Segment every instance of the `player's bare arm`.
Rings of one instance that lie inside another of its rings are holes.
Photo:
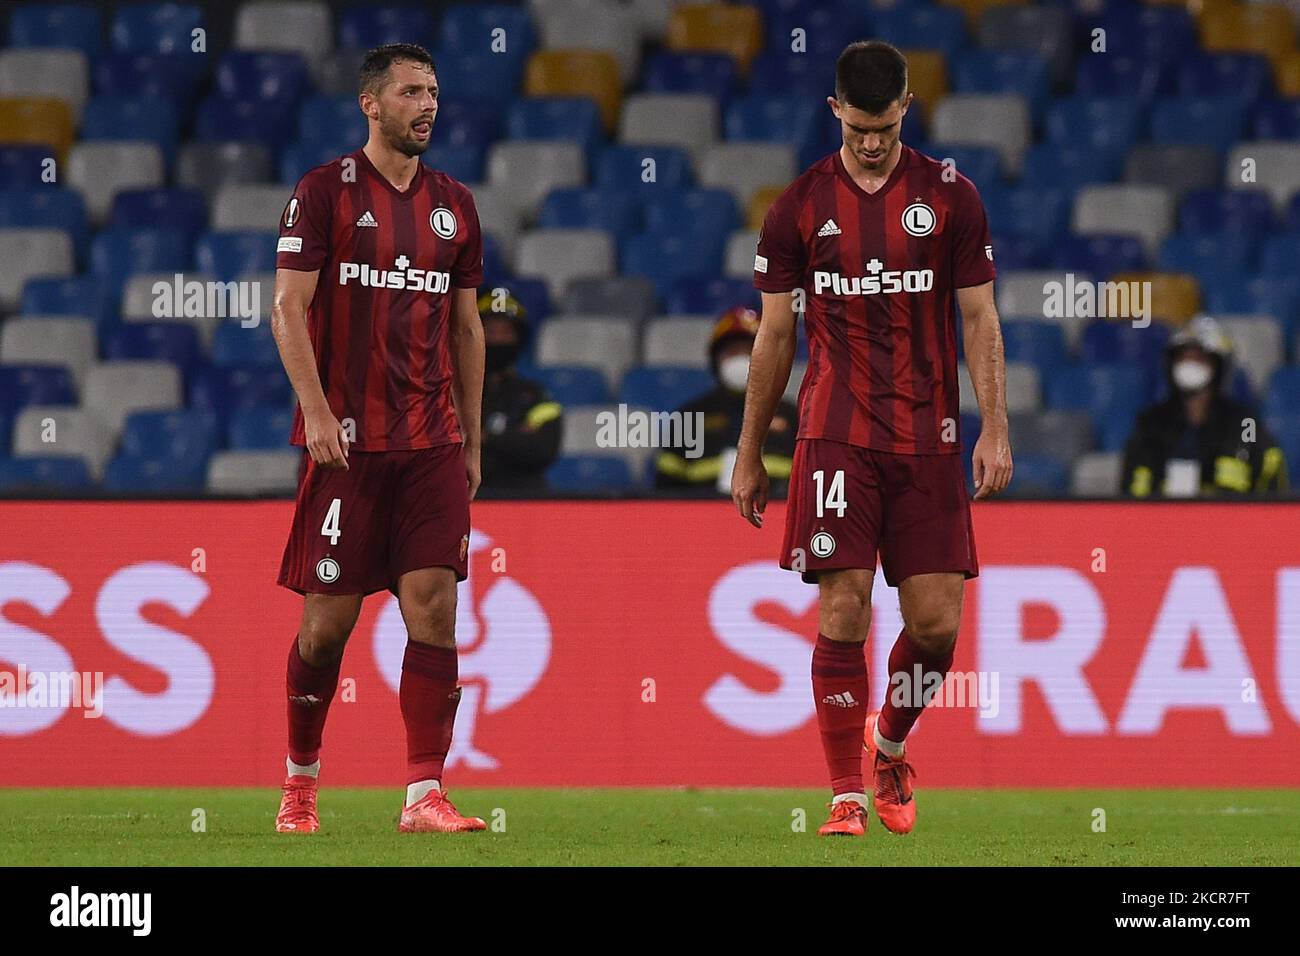
[[[348,441],[347,434],[329,407],[321,384],[307,325],[307,310],[315,294],[319,272],[277,269],[272,311],[272,329],[284,367],[297,396],[303,414],[307,449],[314,462],[326,467],[347,469]]]
[[[466,467],[470,498],[473,499],[480,484],[481,414],[485,356],[484,330],[477,304],[477,290],[473,288],[456,288],[452,305],[452,344],[454,367],[453,397],[463,433]]]
[[[792,293],[774,293],[762,292],[762,315],[751,357],[742,428],[732,480],[732,497],[741,515],[756,527],[761,527],[769,492],[769,480],[762,458],[762,448],[773,417],[790,377],[796,346],[796,325]]]
[[[973,476],[977,486],[975,499],[986,498],[1003,491],[1010,482],[1013,469],[1006,404],[1005,363],[1003,343],[993,290],[994,282],[957,289],[957,297],[962,317],[964,345],[968,369],[974,386],[981,414],[981,432],[973,451]]]

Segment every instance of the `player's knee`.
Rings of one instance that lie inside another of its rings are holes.
[[[839,633],[830,635],[834,639],[844,639],[860,634],[864,636],[870,625],[870,600],[869,595],[852,588],[833,588],[822,597],[822,611],[828,623],[828,627]]]
[[[341,658],[351,630],[351,622],[321,617],[313,617],[303,621],[300,627],[298,639],[299,653],[308,664],[318,667],[332,664]]]
[[[435,579],[416,583],[405,589],[400,598],[401,611],[411,637],[418,642],[441,644],[453,639],[457,594],[454,580],[449,587],[445,581]]]
[[[913,643],[929,654],[939,656],[947,654],[955,644],[959,623],[959,614],[949,609],[937,609],[932,611],[915,615],[905,622],[907,632]]]

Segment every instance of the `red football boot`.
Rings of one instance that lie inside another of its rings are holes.
[[[868,817],[865,807],[853,800],[845,800],[832,804],[831,818],[817,830],[819,836],[865,836],[868,824]]]
[[[423,798],[412,805],[403,808],[399,823],[399,832],[409,833],[426,832],[464,832],[486,830],[486,822],[479,817],[462,817],[448,798],[445,791],[433,790]]]
[[[282,787],[282,801],[276,820],[276,832],[305,833],[315,833],[319,828],[319,820],[317,812],[317,778],[306,775],[290,775]]]
[[[905,758],[906,754],[896,758],[890,756],[877,749],[874,738],[879,712],[872,712],[867,718],[864,735],[864,749],[867,753],[874,776],[874,788],[873,801],[876,813],[885,827],[893,833],[904,834],[913,830],[916,817],[916,808],[912,784],[915,772]]]

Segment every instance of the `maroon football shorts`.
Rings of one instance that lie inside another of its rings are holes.
[[[300,593],[367,594],[386,589],[396,592],[398,577],[411,570],[439,566],[452,567],[459,581],[467,578],[468,537],[470,532],[469,503],[463,444],[451,443],[424,449],[376,452],[350,451],[347,469],[329,469],[316,464],[304,448],[293,522],[277,583]]]
[[[960,454],[913,455],[883,452],[831,440],[814,438],[797,440],[788,495],[785,532],[780,564],[783,569],[802,570],[803,581],[814,582],[819,571],[854,568],[875,569],[878,550],[887,583],[893,587],[915,573],[962,572],[967,579],[979,574],[967,491]]]

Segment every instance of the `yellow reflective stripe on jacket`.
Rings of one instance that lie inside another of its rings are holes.
[[[525,417],[525,421],[528,426],[535,428],[561,417],[562,413],[562,406],[558,403],[553,401],[541,402],[529,410]]]
[[[1249,463],[1230,456],[1220,456],[1215,459],[1214,476],[1215,485],[1240,492],[1247,492],[1251,490],[1251,471]]]
[[[762,459],[771,479],[789,479],[792,469],[792,459],[785,456],[764,454]]]
[[[721,456],[716,456],[691,460],[668,451],[660,452],[657,462],[657,467],[660,472],[671,477],[691,482],[701,482],[717,478],[721,470]]]
[[[1256,484],[1256,490],[1266,490],[1276,479],[1278,484],[1278,490],[1286,490],[1287,480],[1284,455],[1281,449],[1277,447],[1270,447],[1264,452],[1259,477]]]
[[[1153,475],[1151,469],[1146,466],[1138,466],[1134,470],[1130,486],[1130,494],[1136,497],[1146,497],[1151,495]]]

